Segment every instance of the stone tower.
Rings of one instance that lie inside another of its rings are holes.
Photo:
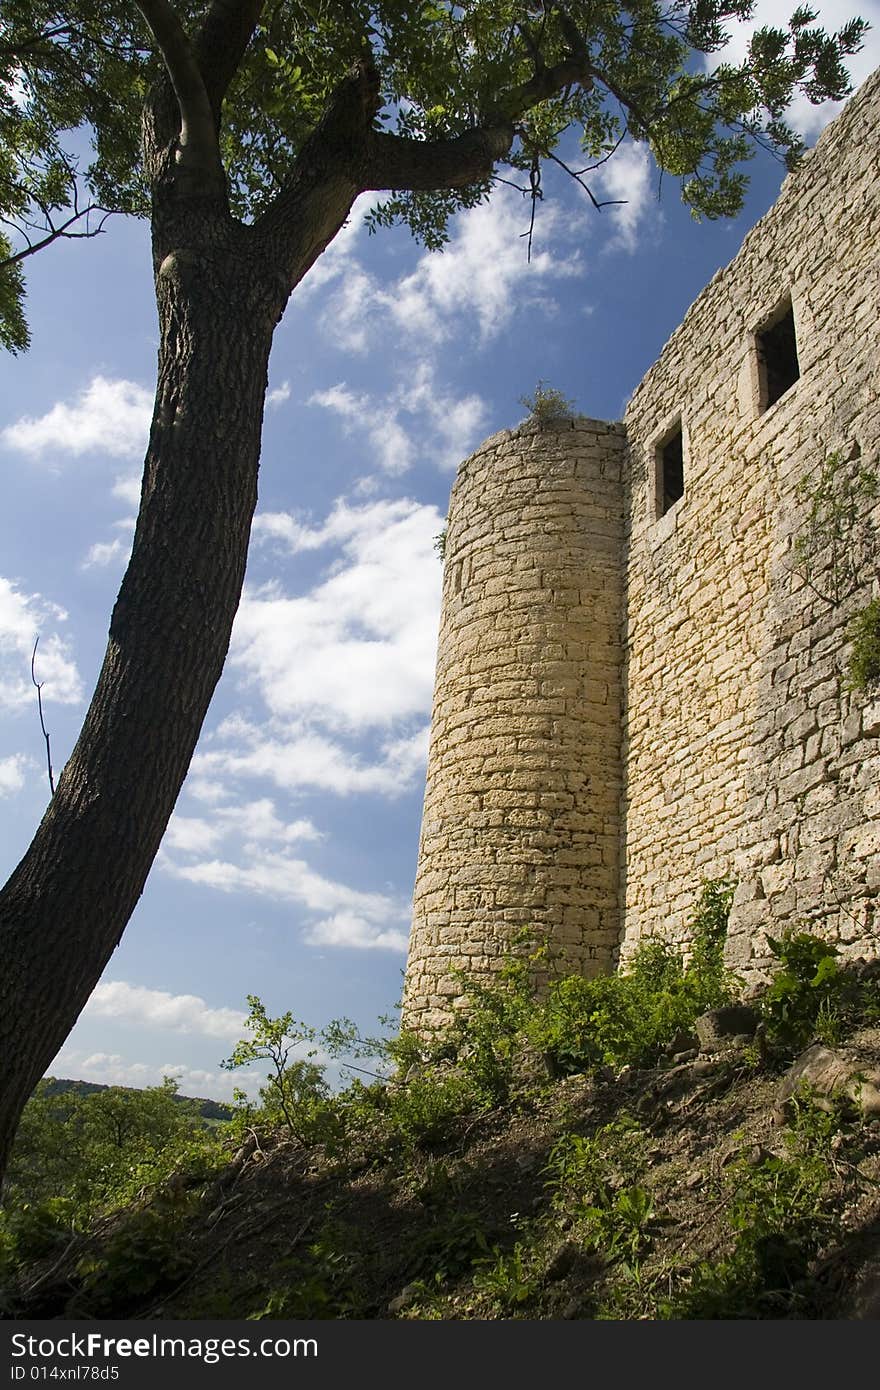
[[[451,499],[431,746],[404,1008],[405,1024],[429,1032],[448,1018],[462,989],[455,971],[489,981],[523,927],[545,928],[572,970],[590,975],[628,957],[651,934],[686,946],[701,881],[731,874],[737,882],[727,941],[728,963],[743,976],[766,977],[774,962],[768,941],[787,928],[822,932],[846,957],[880,954],[880,687],[854,691],[847,677],[852,618],[880,595],[880,488],[841,543],[823,539],[808,583],[798,556],[811,527],[813,491],[832,463],[842,486],[865,470],[880,483],[880,71],[863,84],[783,186],[779,199],[693,305],[633,394],[620,425],[579,419],[543,429],[531,423],[495,436],[462,465]],[[828,578],[838,571],[849,574],[847,586],[828,599]]]
[[[524,926],[550,927],[554,944],[574,970],[589,974],[608,967],[619,936],[619,873],[621,765],[621,638],[624,432],[620,426],[582,419],[541,427],[531,424],[495,435],[460,467],[450,503],[432,729],[404,1007],[406,1026],[431,1029],[449,1018],[452,1002],[462,991],[452,967],[488,982]]]

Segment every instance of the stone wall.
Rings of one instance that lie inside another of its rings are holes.
[[[804,475],[814,479],[833,450],[848,459],[849,477],[861,466],[879,471],[880,261],[880,81],[874,76],[826,131],[732,262],[703,292],[633,396],[624,418],[628,437],[625,769],[623,864],[624,955],[646,932],[682,937],[701,877],[733,872],[738,880],[730,942],[731,959],[739,968],[767,965],[766,930],[817,925],[856,953],[877,948],[873,914],[880,873],[880,705],[844,689],[847,619],[878,590],[878,556],[862,570],[862,583],[838,605],[820,600],[797,572],[794,541],[807,531],[809,502],[796,491]],[[773,404],[763,407],[758,332],[791,297],[801,377]],[[658,520],[657,445],[678,421],[685,437],[685,496]],[[827,567],[816,586],[828,589],[832,575]]]
[[[623,433],[620,426],[582,420],[543,430],[531,425],[495,436],[461,466],[450,503],[430,753],[404,1003],[404,1023],[428,1029],[444,1021],[461,987],[451,967],[488,981],[524,927],[547,927],[572,968],[587,973],[610,967],[619,937],[620,751],[621,736],[622,492]]]
[[[865,84],[785,184],[779,200],[696,302],[632,397],[622,426],[580,419],[552,429],[528,425],[495,436],[462,465],[451,498],[431,743],[403,1021],[426,1030],[443,1023],[462,988],[453,971],[489,980],[523,926],[548,928],[571,967],[588,973],[609,967],[648,934],[684,941],[701,880],[733,873],[737,882],[728,948],[732,965],[757,976],[770,964],[766,937],[791,924],[824,931],[852,954],[876,954],[875,908],[880,881],[880,700],[846,690],[847,622],[880,587],[876,547],[839,603],[822,600],[798,573],[796,540],[807,532],[810,499],[797,489],[837,453],[849,478],[862,467],[880,475],[880,73]],[[781,390],[774,358],[791,312],[799,378]],[[827,592],[834,562],[829,550],[811,580]]]

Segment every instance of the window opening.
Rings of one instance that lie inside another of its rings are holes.
[[[755,334],[759,373],[760,392],[759,409],[763,412],[776,402],[800,377],[793,309],[789,298],[768,322]]]
[[[657,447],[657,517],[664,516],[684,494],[684,476],[683,433],[680,425]]]

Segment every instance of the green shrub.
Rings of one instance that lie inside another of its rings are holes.
[[[847,666],[847,684],[850,689],[865,692],[880,684],[880,599],[874,599],[852,619],[847,629],[847,637],[852,644]]]
[[[497,1246],[493,1247],[490,1255],[480,1261],[473,1278],[474,1288],[491,1299],[493,1305],[505,1312],[513,1312],[534,1299],[539,1292],[540,1282],[537,1270],[532,1265],[527,1247],[521,1242],[517,1242],[512,1251],[504,1252]]]
[[[691,1273],[687,1287],[663,1304],[660,1316],[683,1319],[773,1318],[796,1314],[810,1298],[809,1276],[811,1264],[823,1245],[839,1231],[840,1213],[834,1195],[837,1162],[847,1147],[847,1124],[839,1114],[827,1114],[804,1095],[797,1099],[793,1124],[785,1136],[785,1154],[768,1155],[756,1163],[744,1156],[730,1165],[724,1182],[730,1198],[725,1218],[735,1235],[733,1250],[727,1257],[697,1264]]]
[[[322,1320],[363,1316],[365,1299],[362,1275],[363,1261],[358,1251],[352,1247],[353,1231],[328,1220],[306,1255],[296,1255],[275,1264],[271,1277],[279,1281],[261,1307],[247,1315],[249,1320],[279,1319]]]
[[[571,419],[574,412],[574,402],[565,397],[561,391],[548,385],[544,380],[540,379],[532,395],[524,394],[517,400],[529,410],[531,420],[541,426],[551,426]]]
[[[125,1204],[145,1188],[159,1186],[174,1172],[185,1168],[193,1176],[208,1175],[222,1159],[221,1141],[226,1126],[207,1126],[198,1113],[196,1103],[177,1097],[177,1083],[168,1077],[163,1085],[140,1090],[112,1087],[84,1095],[74,1091],[56,1092],[50,1079],[40,1083],[25,1108],[10,1159],[4,1205],[10,1213],[28,1204],[33,1210],[58,1198],[73,1203],[75,1228],[83,1230],[93,1216]]]
[[[187,1226],[187,1220],[197,1209],[194,1199],[184,1198],[159,1201],[139,1211],[127,1213],[124,1221],[99,1248],[81,1257],[76,1266],[81,1285],[81,1298],[91,1315],[118,1315],[118,1310],[162,1293],[180,1280],[191,1269],[192,1257],[183,1239]]]
[[[19,1206],[12,1206],[0,1216],[0,1231],[8,1267],[44,1258],[68,1243],[78,1226],[78,1215],[76,1203],[70,1197],[58,1196],[32,1203],[26,1202]]]
[[[699,898],[691,918],[692,946],[690,965],[696,979],[704,981],[709,992],[730,990],[734,982],[725,976],[723,957],[730,912],[734,896],[735,882],[731,877],[726,876],[715,880],[704,880]]]
[[[835,946],[810,933],[786,931],[780,939],[768,938],[768,945],[780,964],[762,1000],[762,1008],[770,1040],[791,1049],[802,1048],[821,1032],[823,1041],[834,1042],[857,1005],[857,988],[837,963],[837,950]]]
[[[632,1265],[643,1255],[650,1241],[649,1228],[654,1210],[653,1194],[642,1180],[647,1167],[645,1133],[635,1120],[625,1113],[590,1136],[573,1133],[564,1133],[551,1150],[545,1172],[549,1175],[547,1185],[554,1213],[572,1224],[571,1228],[586,1248],[601,1254],[608,1263],[623,1261]]]
[[[662,941],[646,940],[637,949],[624,972],[590,979],[570,975],[550,985],[544,1005],[535,1008],[524,1027],[533,1044],[545,1053],[558,1073],[574,1072],[603,1064],[649,1066],[679,1036],[689,1035],[699,1014],[731,999],[733,984],[723,967],[723,943],[732,895],[732,883],[726,879],[705,883],[692,921],[693,956],[687,968],[679,952]]]
[[[804,511],[804,530],[794,539],[794,570],[823,602],[837,606],[860,587],[876,558],[876,533],[873,521],[873,508],[880,492],[880,480],[874,472],[860,466],[858,453],[848,456],[838,449],[830,453],[819,467],[804,476],[797,485],[796,496]]]
[[[417,1146],[439,1142],[448,1137],[451,1125],[461,1116],[481,1108],[479,1095],[469,1077],[456,1071],[448,1073],[428,1071],[412,1077],[403,1084],[389,1088],[387,1110],[393,1133],[408,1146]]]

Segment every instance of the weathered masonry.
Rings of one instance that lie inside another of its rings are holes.
[[[431,1029],[448,1017],[460,988],[452,969],[488,979],[523,927],[546,927],[575,970],[606,971],[648,933],[682,941],[701,880],[733,872],[738,881],[727,950],[738,971],[760,971],[768,964],[767,936],[790,924],[823,931],[852,954],[876,954],[875,912],[880,881],[880,698],[847,690],[847,622],[880,588],[880,558],[863,540],[880,518],[877,503],[863,502],[856,529],[817,555],[807,584],[797,543],[810,533],[811,492],[832,455],[840,482],[880,468],[880,74],[873,75],[824,134],[729,266],[714,277],[634,393],[622,424],[577,419],[542,428],[532,423],[495,435],[462,464],[451,496],[432,732],[404,1009],[407,1024]]]

